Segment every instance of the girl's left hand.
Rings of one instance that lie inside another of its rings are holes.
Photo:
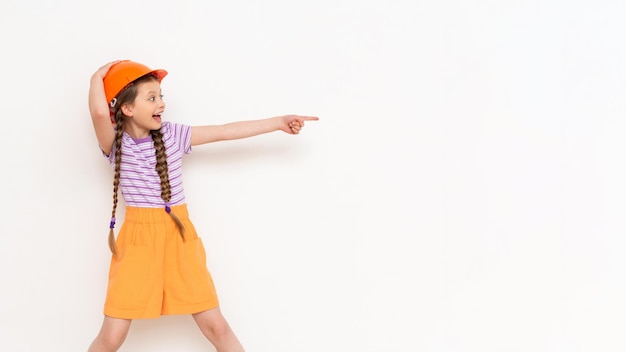
[[[305,121],[316,121],[320,119],[317,117],[311,116],[289,115],[279,117],[281,123],[280,130],[290,134],[298,134],[305,124]]]

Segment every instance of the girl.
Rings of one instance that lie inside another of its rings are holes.
[[[161,96],[160,82],[168,73],[164,70],[153,70],[137,62],[125,60],[111,62],[98,69],[91,78],[89,94],[89,108],[100,149],[114,168],[113,205],[109,236],[109,245],[113,254],[110,266],[108,287],[104,308],[104,320],[100,332],[90,346],[89,351],[116,351],[123,344],[133,318],[152,318],[169,314],[191,314],[203,333],[218,351],[244,351],[242,346],[222,315],[211,277],[207,269],[204,247],[189,219],[182,186],[181,161],[183,155],[191,152],[191,147],[216,141],[240,139],[278,130],[297,135],[307,121],[319,120],[317,117],[292,115],[209,126],[190,126],[162,121],[165,104]],[[119,189],[126,203],[125,221],[116,241],[113,234]]]

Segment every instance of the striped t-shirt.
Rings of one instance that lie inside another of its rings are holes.
[[[165,207],[165,203],[161,197],[160,178],[155,168],[156,160],[154,144],[151,136],[140,139],[134,139],[124,132],[122,139],[122,152],[120,176],[120,189],[127,206],[151,208]],[[182,181],[182,156],[191,152],[191,126],[167,122],[163,122],[161,128],[166,151],[171,196],[170,205],[180,205],[185,203]],[[108,157],[111,167],[115,167],[115,144]]]

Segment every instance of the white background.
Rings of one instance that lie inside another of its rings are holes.
[[[112,172],[99,151],[87,109],[88,79],[98,67],[114,59],[130,59],[171,72],[162,85],[167,104],[165,119],[188,124],[214,124],[293,113],[320,116],[297,137],[278,132],[246,140],[197,147],[186,159],[184,181],[192,219],[202,236],[225,315],[248,351],[298,352],[321,351],[396,352],[626,351],[626,281],[624,277],[626,170],[624,159],[626,52],[624,43],[626,4],[622,1],[530,0],[358,1],[354,0],[288,1],[33,1],[3,0],[0,6],[0,98],[3,160],[0,235],[0,351],[84,351],[100,328],[110,253],[106,244],[112,193]],[[122,351],[205,351],[211,348],[188,315],[134,322]]]

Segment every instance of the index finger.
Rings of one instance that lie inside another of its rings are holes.
[[[112,61],[111,61],[102,66],[103,67],[111,66],[123,60],[114,60]]]
[[[100,70],[104,73],[107,73],[112,66],[122,61],[120,60],[114,60],[116,61],[112,61],[102,66],[99,70]]]
[[[314,116],[299,116],[299,118],[305,121],[315,121],[319,120],[319,118]]]

